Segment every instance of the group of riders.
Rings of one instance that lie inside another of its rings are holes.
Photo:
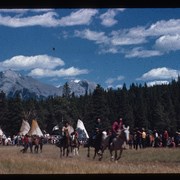
[[[121,117],[120,118],[114,121],[112,125],[112,128],[111,128],[106,131],[108,136],[110,137],[109,140],[109,147],[112,142],[113,138],[116,137],[119,132],[119,131],[123,129],[123,121]],[[90,136],[89,141],[93,142],[91,143],[95,142],[98,135],[98,134],[102,133],[103,129],[103,126],[100,118],[97,118],[92,132]],[[73,134],[77,139],[78,137],[78,133],[76,129],[73,132],[69,133],[71,131],[71,127],[68,121],[67,120],[62,128],[62,138],[63,138],[62,140],[66,138],[66,133],[68,132],[71,136],[72,138]],[[87,141],[86,143],[88,143]]]
[[[154,129],[155,130],[145,130],[145,128],[135,128],[130,132],[129,141],[125,143],[128,144],[130,149],[134,148],[135,149],[149,147],[179,147],[180,145],[180,132],[176,131],[175,135],[174,136],[170,136],[167,130],[165,129],[163,133],[159,133],[158,130]],[[122,117],[119,117],[118,119],[113,122],[111,128],[110,128],[106,130],[107,134],[109,137],[109,148],[111,144],[113,139],[114,138],[118,135],[119,131],[120,131],[125,127],[123,121]],[[92,132],[90,136],[89,141],[94,142],[99,134],[103,131],[103,126],[100,118],[97,118]],[[69,128],[70,126],[68,122],[66,122],[64,127],[62,129],[62,134],[64,137],[64,131],[69,131]],[[75,133],[76,137],[78,137],[78,134],[76,130],[72,133]]]

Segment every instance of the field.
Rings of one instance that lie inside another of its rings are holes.
[[[87,156],[87,149],[83,147],[80,147],[79,156],[73,156],[60,158],[59,153],[59,148],[54,145],[45,144],[43,148],[43,152],[38,154],[30,153],[29,149],[27,153],[21,153],[22,146],[0,146],[0,174],[51,174],[148,174],[159,173],[157,174],[166,173],[175,174],[180,173],[180,148],[155,148],[137,149],[139,150],[131,149],[125,149],[120,160],[116,163],[117,162],[111,162],[110,159],[109,152],[105,151],[104,157],[101,162],[97,160],[99,159],[92,160],[93,153],[93,149],[91,149],[91,156],[89,159]]]

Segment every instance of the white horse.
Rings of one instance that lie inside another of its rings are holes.
[[[124,147],[123,146],[126,141],[126,144],[129,140],[129,134],[130,134],[129,130],[129,126],[126,128],[124,125],[122,130],[119,130],[119,131],[116,136],[116,138],[115,136],[112,140],[112,143],[110,145],[109,151],[110,149],[111,160],[113,160],[117,162],[121,157]],[[118,156],[117,152],[118,154],[118,149],[119,151],[119,156]],[[115,154],[115,156],[113,156],[113,151]]]

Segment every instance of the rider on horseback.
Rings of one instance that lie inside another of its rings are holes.
[[[121,116],[120,118],[114,121],[112,125],[112,130],[109,140],[109,147],[110,149],[110,144],[111,144],[114,137],[116,137],[117,133],[118,135],[119,130],[123,129],[123,122]]]
[[[69,133],[70,131],[70,126],[68,121],[65,121],[65,123],[63,127],[62,128],[62,133],[63,141]]]
[[[93,131],[92,139],[95,139],[97,135],[97,133],[98,135],[101,130],[102,132],[102,126],[101,119],[99,118],[97,118],[94,128],[94,133]]]

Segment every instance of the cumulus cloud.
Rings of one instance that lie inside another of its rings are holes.
[[[80,31],[76,30],[75,32],[75,36],[78,37],[89,40],[93,41],[98,44],[105,43],[107,43],[108,39],[108,37],[104,35],[106,34],[103,32],[99,32],[88,30],[90,29],[86,29],[82,31]]]
[[[180,71],[172,69],[167,68],[165,67],[161,67],[163,68],[159,68],[153,69],[144,74],[139,78],[136,79],[139,80],[156,80],[160,79],[158,80],[163,79],[175,79],[179,76],[180,72]]]
[[[161,56],[166,53],[170,51],[175,51],[180,50],[180,28],[179,23],[180,25],[180,19],[171,19],[169,20],[164,20],[158,21],[152,24],[147,26],[148,25],[133,27],[128,29],[124,29],[113,31],[109,33],[93,31],[89,29],[84,30],[75,32],[75,36],[92,41],[99,45],[100,49],[99,55],[100,54],[110,53],[114,54],[119,53],[124,54],[126,58],[136,58],[134,57],[142,58],[146,58],[154,56]],[[105,22],[107,17],[107,24],[112,25],[117,21],[114,21],[115,14],[114,10],[110,9],[105,13],[99,17],[103,20],[102,23]],[[111,16],[112,19],[108,21]],[[129,50],[130,47],[133,50]]]
[[[126,53],[125,57],[128,58],[138,57],[139,58],[145,58],[154,56],[158,56],[162,55],[162,52],[161,52],[157,50],[146,50],[140,47],[135,47],[137,48],[133,48],[130,52],[129,50],[128,53]]]
[[[180,19],[171,19],[169,20],[164,20],[158,21],[150,26],[145,32],[146,34],[146,36],[154,36],[169,35],[167,34],[172,35],[180,32],[180,28],[179,23],[180,25]]]
[[[114,31],[110,34],[112,35],[111,41],[112,45],[116,46],[129,45],[133,45],[146,43],[148,41],[145,38],[144,32],[144,28],[140,27],[136,27],[138,28],[125,29],[123,30]]]
[[[63,60],[59,58],[46,55],[28,56],[18,55],[20,56],[15,56],[10,59],[5,60],[2,62],[0,62],[0,64],[1,68],[17,70],[28,70],[36,68],[46,68],[53,69],[57,67],[58,66],[63,66],[65,64]]]
[[[36,13],[37,12],[44,12],[45,10],[45,13],[37,15],[24,17],[16,15],[17,16],[8,16],[0,14],[0,25],[2,25],[17,28],[17,27],[34,26],[38,26],[36,25],[47,27],[67,26],[82,25],[86,25],[90,24],[92,17],[98,13],[98,10],[94,9],[81,9],[77,11],[71,13],[69,16],[63,17],[61,19],[57,18],[60,16],[54,11],[46,9],[43,11],[41,11],[37,9]],[[22,14],[26,12],[27,12],[27,10],[23,10],[19,11],[17,10],[13,12],[18,12]]]
[[[57,19],[54,18],[59,15],[56,14],[58,13],[52,12],[48,12],[40,15],[31,16],[27,17],[21,17],[17,16],[13,17],[9,16],[4,16],[0,15],[0,25],[2,25],[17,28],[17,27],[34,26],[38,25],[48,27],[53,27],[58,25],[58,23]]]
[[[108,9],[106,13],[100,15],[100,19],[102,20],[101,24],[107,27],[110,27],[116,24],[117,24],[118,21],[114,19],[118,12],[119,11],[124,11],[124,9]]]
[[[167,52],[172,51],[180,50],[180,34],[176,34],[174,35],[166,35],[162,36],[158,39],[156,40],[155,44],[155,48],[159,49],[159,50]]]
[[[34,77],[42,78],[47,77],[70,77],[79,75],[83,74],[87,74],[90,72],[86,69],[81,69],[73,67],[70,67],[66,69],[60,67],[65,65],[64,61],[63,60],[59,58],[46,55],[28,56],[18,55],[20,56],[15,56],[10,59],[5,60],[1,62],[0,63],[1,70],[8,69],[16,70],[18,71],[22,70],[31,71],[27,74]]]
[[[65,69],[63,68],[59,70],[43,69],[37,68],[32,70],[28,75],[35,77],[64,77],[75,76],[83,74],[87,74],[90,72],[86,69],[80,69],[73,67],[72,67]]]
[[[68,26],[81,25],[85,24],[88,25],[91,21],[92,17],[98,13],[98,10],[94,9],[81,9],[75,12],[73,12],[68,16],[61,18],[58,23],[60,24],[58,25],[64,26]]]

